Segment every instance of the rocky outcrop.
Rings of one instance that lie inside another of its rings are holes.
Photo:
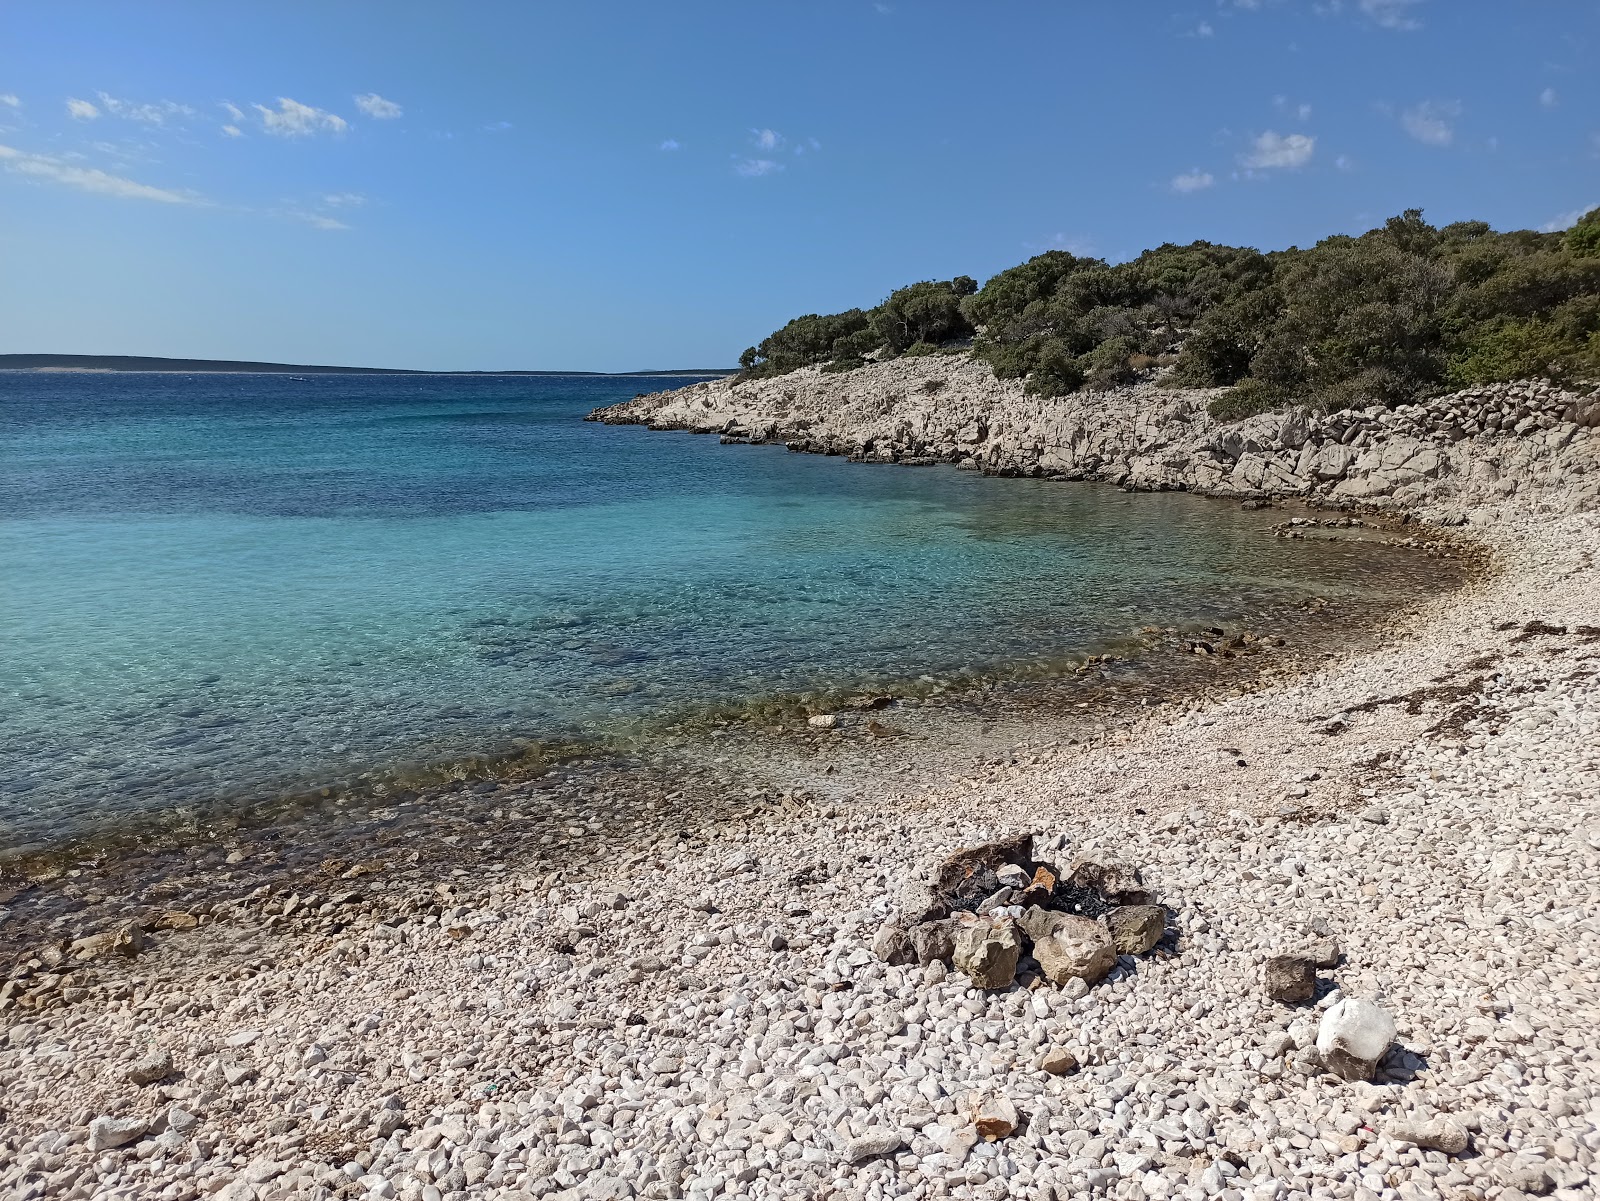
[[[1299,408],[1226,423],[1211,418],[1205,408],[1220,390],[1173,389],[1154,383],[1057,399],[1027,396],[1018,381],[999,381],[983,363],[956,355],[897,360],[835,375],[812,369],[763,380],[718,379],[596,410],[591,420],[721,435],[724,442],[782,443],[791,450],[910,465],[945,463],[990,474],[1104,481],[1139,490],[1178,490],[1243,499],[1298,497],[1323,505],[1413,512],[1455,525],[1513,495],[1564,510],[1595,507],[1600,488],[1600,387],[1569,392],[1543,380],[1484,386],[1406,406],[1322,413]]]

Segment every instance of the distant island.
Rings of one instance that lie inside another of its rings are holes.
[[[624,376],[719,375],[733,374],[733,369],[667,369],[611,373],[584,371],[517,370],[495,371],[430,371],[410,369],[271,363],[265,362],[130,356],[54,354],[0,354],[0,370],[43,371],[207,373],[449,375],[472,376],[506,375],[523,376],[615,375]]]

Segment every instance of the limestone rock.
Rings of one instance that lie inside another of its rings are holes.
[[[100,1116],[91,1121],[89,1128],[88,1146],[91,1153],[121,1147],[142,1137],[148,1130],[148,1122],[141,1118],[117,1118],[109,1116]]]
[[[1068,1075],[1078,1070],[1080,1065],[1076,1057],[1065,1049],[1057,1047],[1047,1051],[1041,1060],[1040,1065],[1041,1069],[1049,1074],[1056,1076]]]
[[[911,934],[904,921],[898,917],[891,917],[880,925],[872,945],[873,953],[884,962],[893,965],[904,965],[913,962],[915,958]]]
[[[1328,1009],[1320,1025],[1316,1046],[1328,1071],[1348,1081],[1370,1080],[1397,1033],[1393,1018],[1374,1002],[1363,998],[1344,998]]]
[[[1116,952],[1110,935],[1100,923],[1087,918],[1064,914],[1064,919],[1051,934],[1034,942],[1033,955],[1046,977],[1058,986],[1076,978],[1092,984],[1103,978],[1115,964]]]
[[[874,1128],[848,1141],[844,1154],[845,1161],[854,1164],[879,1156],[891,1154],[901,1149],[904,1145],[904,1140],[900,1132],[887,1128]]]
[[[1391,1138],[1452,1156],[1462,1154],[1470,1144],[1466,1131],[1459,1125],[1442,1117],[1427,1121],[1403,1121],[1393,1124],[1387,1132]]]
[[[1116,951],[1121,954],[1142,955],[1153,949],[1165,934],[1167,913],[1164,907],[1157,905],[1125,905],[1111,911],[1105,918]]]
[[[974,919],[960,922],[956,932],[953,951],[953,963],[956,968],[966,973],[976,987],[984,989],[1000,989],[1008,987],[1014,980],[1016,965],[1023,947],[1014,926],[1009,920],[993,921]]]
[[[142,1086],[154,1083],[168,1076],[173,1070],[173,1058],[168,1050],[153,1050],[140,1058],[127,1068],[125,1075],[127,1080],[136,1085]]]
[[[911,930],[911,938],[915,962],[923,966],[936,961],[949,965],[953,964],[956,934],[960,924],[957,919],[942,919],[922,923]]]
[[[1014,1106],[1006,1097],[995,1094],[983,1098],[976,1107],[973,1120],[976,1131],[984,1139],[991,1142],[1007,1137],[1014,1132],[1018,1124],[1018,1114]]]
[[[1280,955],[1268,959],[1265,964],[1263,974],[1266,992],[1274,1001],[1294,1003],[1310,1000],[1315,994],[1317,977],[1315,965],[1307,958],[1297,955]]]

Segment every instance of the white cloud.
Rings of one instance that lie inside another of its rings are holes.
[[[753,130],[755,147],[763,151],[770,151],[774,150],[783,144],[784,140],[783,136],[774,130],[765,128],[757,130]]]
[[[287,97],[279,97],[277,110],[256,103],[252,106],[260,115],[263,128],[267,133],[287,137],[307,136],[322,131],[341,133],[349,128],[348,123],[342,118],[327,111],[303,104]]]
[[[356,95],[353,100],[360,111],[371,118],[383,120],[399,118],[404,112],[399,104],[386,99],[375,93]]]
[[[243,132],[238,126],[231,124],[224,124],[221,128],[224,135],[231,138],[243,137]]]
[[[170,118],[195,115],[194,110],[188,106],[168,100],[150,103],[137,103],[113,97],[102,91],[97,93],[103,110],[112,116],[151,125],[162,126]]]
[[[680,149],[680,143],[675,139],[671,138],[667,138],[660,143],[659,148],[662,151],[675,151]]]
[[[359,207],[367,203],[367,198],[362,194],[350,192],[344,192],[324,195],[322,203],[328,207],[341,208]]]
[[[1214,28],[1208,21],[1201,20],[1194,31],[1194,36],[1202,38],[1211,38],[1214,34]]]
[[[220,102],[220,106],[228,115],[231,121],[236,123],[241,122],[245,119],[246,115],[239,107],[230,102]]]
[[[1600,201],[1596,202],[1559,215],[1540,227],[1543,232],[1560,232],[1571,228],[1580,218],[1593,209],[1600,206]]]
[[[100,110],[91,102],[76,98],[69,98],[66,102],[66,108],[70,117],[79,120],[93,120],[100,116]]]
[[[0,145],[0,160],[10,172],[63,184],[90,192],[127,199],[141,199],[176,204],[198,204],[203,202],[193,195],[155,187],[96,169],[75,166],[52,157],[27,153],[8,146]]]
[[[1241,161],[1244,166],[1255,169],[1286,168],[1298,168],[1310,160],[1314,152],[1315,138],[1304,134],[1280,135],[1270,129],[1256,138],[1251,152],[1241,157]]]
[[[17,95],[9,93],[0,94],[0,104],[6,107],[15,108],[21,107],[22,103],[20,99]]]
[[[1383,28],[1398,31],[1413,31],[1422,28],[1422,22],[1410,15],[1410,10],[1420,4],[1423,0],[1359,0],[1359,10],[1377,25]]]
[[[1400,116],[1401,125],[1408,135],[1424,144],[1442,147],[1451,145],[1454,138],[1454,129],[1449,120],[1459,114],[1460,106],[1452,102],[1425,101],[1403,111]]]
[[[760,177],[784,170],[783,164],[770,159],[746,158],[735,163],[734,169],[737,174],[746,177]]]
[[[285,214],[291,218],[302,222],[316,229],[326,231],[341,231],[351,229],[349,225],[332,217],[321,214],[299,211],[292,211]]]
[[[1180,193],[1189,193],[1210,188],[1215,182],[1213,175],[1195,168],[1191,172],[1175,176],[1171,181],[1171,188]]]
[[[1552,87],[1547,87],[1539,94],[1539,102],[1542,107],[1549,109],[1557,107],[1560,102],[1558,92]]]
[[[1352,169],[1354,164],[1349,156],[1341,154],[1337,156],[1334,162],[1336,169],[1343,171],[1347,171]]]

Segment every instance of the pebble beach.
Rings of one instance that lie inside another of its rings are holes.
[[[1379,642],[1262,682],[1080,722],[1054,717],[997,726],[986,743],[944,747],[909,738],[861,763],[786,753],[750,767],[770,785],[771,803],[747,813],[599,834],[569,869],[441,872],[426,904],[376,905],[364,879],[261,884],[234,910],[151,930],[122,928],[31,962],[29,980],[90,959],[117,965],[120,985],[95,997],[27,1007],[15,975],[0,1001],[0,1191],[19,1198],[405,1198],[1120,1198],[1245,1200],[1592,1197],[1600,1142],[1600,847],[1599,518],[1552,504],[1545,488],[1473,507],[1468,538],[1494,569],[1398,620]],[[1147,952],[1118,955],[1102,978],[1058,980],[1025,954],[1005,987],[983,988],[953,964],[883,954],[881,935],[931,869],[958,849],[1022,834],[1037,861],[1126,864],[1166,912],[1165,934]],[[1361,1001],[1393,1021],[1367,1079],[1333,1073],[1318,1041],[1332,1013]],[[1318,961],[1309,997],[1275,1000],[1267,961],[1312,953]]]

